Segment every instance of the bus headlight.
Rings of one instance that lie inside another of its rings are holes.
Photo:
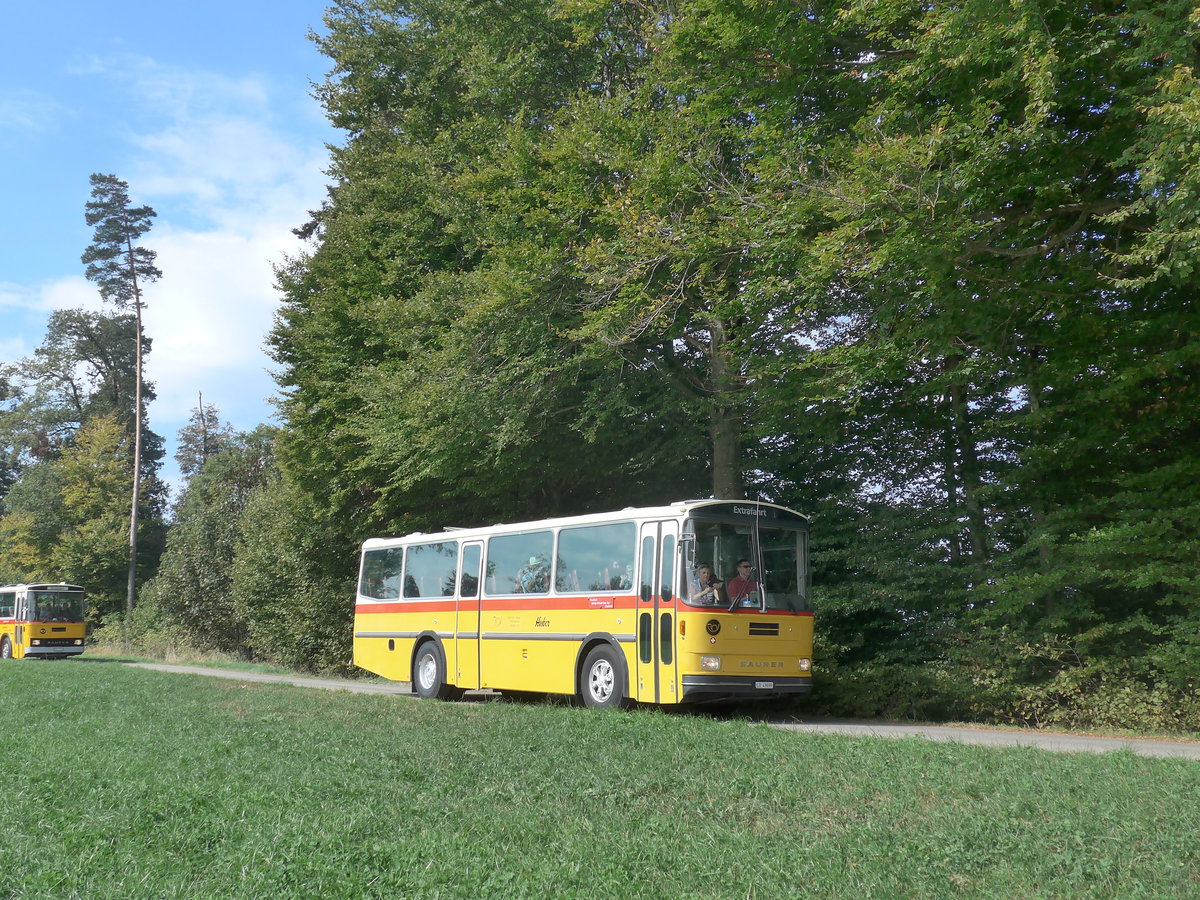
[[[720,657],[716,656],[701,656],[700,663],[702,669],[708,671],[720,671]]]
[[[41,646],[41,640],[39,639],[32,639],[30,642],[31,646]]]
[[[799,658],[798,663],[800,672],[807,673],[811,672],[812,668],[812,662],[810,658]]]
[[[82,646],[83,644],[83,640],[81,639],[75,639],[74,641],[74,645],[77,646]]]

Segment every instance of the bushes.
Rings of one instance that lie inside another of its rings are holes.
[[[224,653],[246,660],[270,662],[301,670],[343,672],[349,668],[356,552],[319,513],[311,499],[279,472],[274,462],[275,429],[265,427],[233,438],[193,476],[180,503],[159,574],[143,591],[143,602],[131,621],[128,636],[141,651],[153,655]]]
[[[937,721],[964,721],[1037,727],[1200,734],[1200,673],[1192,668],[1187,676],[1175,664],[1179,658],[1196,658],[1193,647],[1183,639],[1184,628],[1178,629],[1177,639],[1120,659],[1112,651],[1128,628],[1107,627],[1069,638],[1053,635],[1030,641],[1008,627],[977,630],[948,647],[944,657],[922,664],[904,660],[890,664],[879,658],[858,664],[840,664],[834,659],[820,660],[812,697],[806,704],[806,710],[832,716]]]
[[[233,566],[231,589],[232,604],[247,630],[247,644],[255,658],[296,669],[343,674],[351,668],[351,641],[357,549],[338,536],[331,524],[321,516],[310,497],[284,479],[274,479],[258,488],[248,501],[244,515],[245,524]]]
[[[1137,638],[1140,631],[1163,632],[1135,619],[1103,625],[1070,637],[1052,634],[1028,641],[1009,628],[981,630],[972,650],[962,649],[956,654],[973,686],[976,699],[972,709],[977,717],[1029,726],[1175,732],[1200,732],[1200,701],[1195,692],[1200,673],[1177,670],[1171,662],[1188,648],[1174,632],[1155,634],[1156,642],[1148,646]]]

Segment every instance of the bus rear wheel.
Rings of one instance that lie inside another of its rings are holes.
[[[460,691],[447,683],[445,661],[440,649],[434,641],[430,640],[423,644],[418,650],[413,662],[412,681],[413,690],[421,697],[427,699],[456,699],[462,695]]]
[[[616,653],[610,646],[602,645],[594,648],[588,653],[583,666],[580,688],[581,699],[586,707],[599,709],[622,708],[626,705],[625,695],[624,672]]]
[[[13,656],[12,646],[8,637],[6,636],[2,639],[0,639],[0,659],[11,659]]]

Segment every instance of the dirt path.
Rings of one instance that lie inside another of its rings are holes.
[[[830,733],[852,736],[894,738],[921,736],[933,741],[1005,747],[1033,747],[1054,752],[1086,752],[1097,753],[1125,750],[1146,757],[1200,759],[1200,742],[1056,734],[1037,731],[884,723],[830,721],[817,719],[806,720],[790,717],[786,719],[764,720],[764,724],[790,731],[814,733]],[[310,688],[413,697],[408,682],[375,682],[234,671],[196,666],[149,663],[126,663],[133,666],[155,670],[263,683],[283,683]]]

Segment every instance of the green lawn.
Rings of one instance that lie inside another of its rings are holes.
[[[59,662],[10,662],[0,665],[0,755],[10,771],[0,818],[0,897],[255,897],[589,898],[1200,897],[1200,763],[1120,755],[1056,755],[1030,749],[1001,750],[927,742],[800,735],[735,721],[648,712],[604,714],[552,705],[446,704],[153,672],[86,658]]]

